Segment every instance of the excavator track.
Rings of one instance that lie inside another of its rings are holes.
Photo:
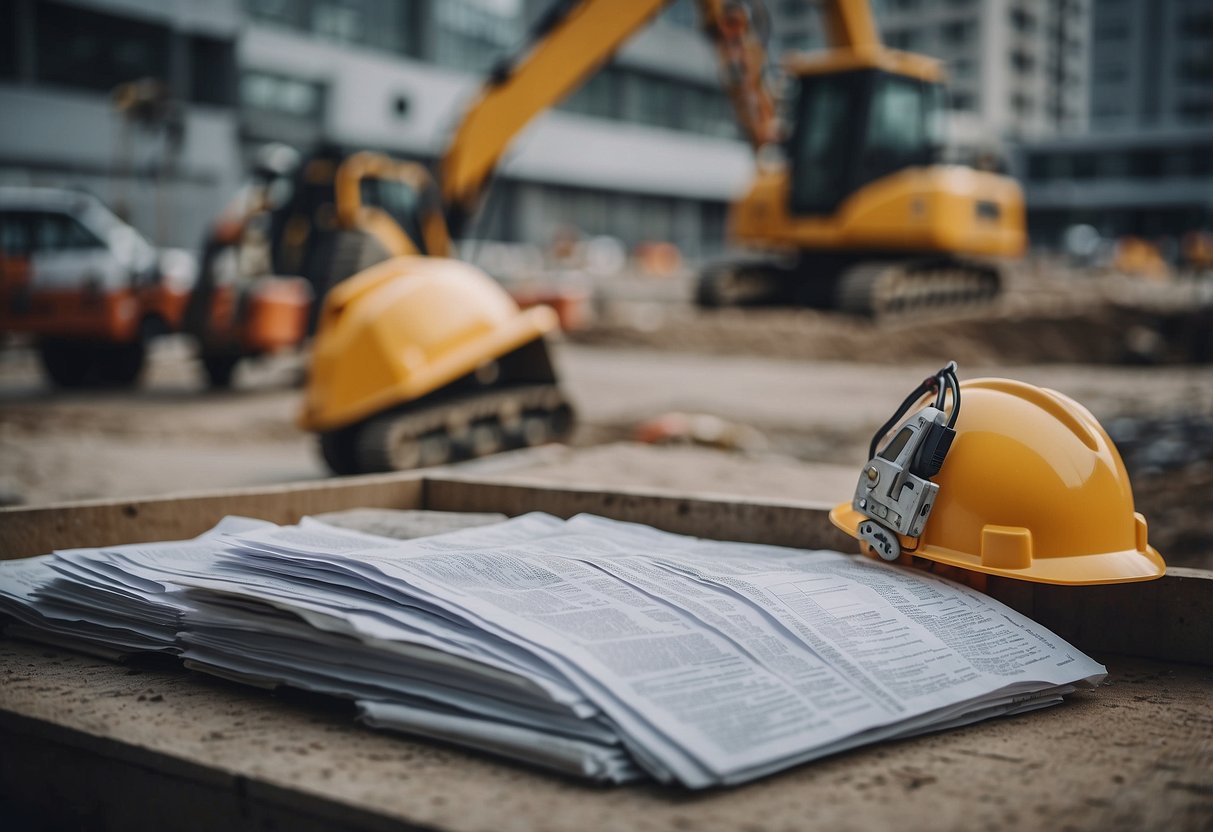
[[[876,317],[989,302],[1000,293],[1001,279],[998,269],[991,265],[959,260],[924,262],[868,261],[852,265],[839,276],[835,297],[837,310],[849,314]]]
[[[700,307],[706,309],[769,304],[783,299],[791,285],[788,278],[788,269],[772,261],[764,260],[722,261],[708,265],[701,273],[696,287],[695,302]]]
[[[555,384],[534,384],[471,391],[426,403],[413,404],[372,417],[352,426],[320,435],[322,455],[336,474],[385,472],[427,467],[560,440],[572,432],[574,410]]]

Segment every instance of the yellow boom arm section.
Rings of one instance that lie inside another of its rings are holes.
[[[846,50],[860,52],[877,50],[882,46],[879,31],[876,27],[868,0],[830,0],[820,4],[827,46],[832,49]]]
[[[493,72],[477,100],[463,118],[441,163],[440,184],[453,230],[474,211],[482,189],[510,142],[534,117],[578,88],[628,37],[646,24],[669,0],[586,0],[576,3],[561,2],[552,7],[536,25],[529,50]]]
[[[574,91],[622,46],[628,37],[647,25],[671,0],[560,0],[536,23],[528,49],[495,70],[462,120],[440,165],[440,185],[453,233],[475,211],[482,191],[512,139],[537,115]],[[722,66],[722,81],[734,104],[741,126],[756,147],[775,138],[775,106],[764,80],[765,49],[752,30],[747,4],[733,0],[697,0],[704,30],[715,46]]]

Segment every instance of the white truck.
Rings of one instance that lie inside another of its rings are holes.
[[[157,335],[178,330],[197,268],[193,256],[183,250],[158,251],[93,195],[67,189],[0,186],[0,335],[23,334],[34,338],[45,371],[56,385],[65,387],[134,385],[142,372],[149,340]]]

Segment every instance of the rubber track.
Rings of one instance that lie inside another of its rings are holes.
[[[573,409],[558,387],[551,383],[474,391],[420,406],[412,406],[370,418],[357,430],[356,451],[359,470],[366,473],[396,470],[390,448],[401,441],[415,441],[428,434],[446,433],[447,455],[443,460],[427,460],[428,464],[441,464],[474,455],[468,444],[470,427],[479,422],[492,422],[502,433],[501,450],[525,446],[520,430],[506,431],[513,422],[519,422],[525,414],[543,414],[548,422],[547,440],[563,438],[571,431]],[[563,411],[565,424],[561,426],[556,419]]]
[[[875,261],[855,264],[841,276],[837,289],[837,309],[842,312],[870,317],[929,309],[944,309],[960,305],[990,301],[999,294],[1001,281],[997,270],[991,266],[960,261],[927,265]]]

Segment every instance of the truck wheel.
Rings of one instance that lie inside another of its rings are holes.
[[[95,348],[95,374],[100,385],[108,387],[130,387],[137,383],[145,365],[146,351],[144,342],[136,341],[131,343],[117,344],[107,344]]]
[[[91,345],[84,342],[59,339],[46,339],[39,342],[38,347],[39,358],[46,373],[56,386],[67,389],[81,388],[87,385],[92,374],[95,345]]]
[[[229,389],[232,385],[234,372],[241,357],[230,355],[203,354],[201,358],[204,371],[206,375],[209,387],[213,389]]]

